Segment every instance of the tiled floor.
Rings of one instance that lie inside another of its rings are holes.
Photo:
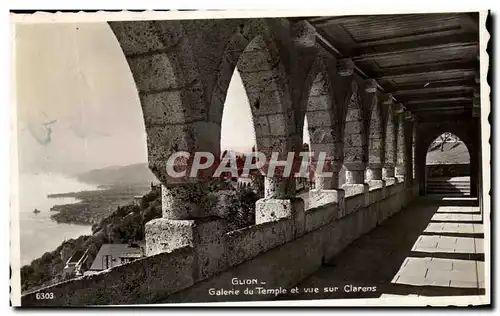
[[[320,289],[320,294],[299,294],[284,296],[278,299],[306,299],[375,297],[399,295],[422,296],[483,295],[485,275],[484,268],[484,257],[483,228],[480,211],[473,200],[467,199],[440,200],[435,198],[421,198],[418,202],[403,210],[369,233],[356,240],[332,261],[297,285],[298,289],[316,287]],[[325,291],[325,288],[339,288],[335,291]],[[360,291],[352,291],[353,286]]]

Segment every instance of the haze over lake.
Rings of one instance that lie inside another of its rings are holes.
[[[46,194],[58,193],[75,192],[85,190],[96,190],[96,186],[84,183],[66,176],[52,173],[50,174],[21,174],[19,178],[19,199],[20,231],[21,265],[29,264],[32,260],[38,258],[48,251],[53,251],[65,240],[85,235],[91,234],[91,226],[57,223],[49,218],[52,213],[50,209],[53,205],[61,204],[75,203],[79,200],[72,198],[48,198]],[[35,208],[41,211],[38,215],[33,212]]]

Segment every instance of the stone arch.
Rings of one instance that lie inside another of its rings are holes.
[[[329,189],[338,188],[338,173],[340,169],[342,159],[338,145],[340,137],[340,131],[335,121],[336,105],[333,97],[333,89],[329,74],[329,65],[323,56],[318,56],[311,68],[305,83],[303,96],[307,98],[305,113],[301,121],[307,116],[308,127],[308,131],[310,138],[310,151],[314,153],[313,161],[317,159],[320,152],[326,152],[326,158],[325,166],[322,171],[333,172],[333,176],[328,178],[319,177],[315,177],[315,187],[318,189]]]
[[[220,124],[224,102],[231,77],[234,71],[238,69],[246,91],[252,114],[256,138],[256,149],[266,155],[269,160],[273,152],[279,153],[278,159],[286,160],[288,152],[299,152],[302,146],[301,137],[296,131],[296,122],[287,77],[276,41],[267,21],[262,19],[243,20],[226,44],[219,64],[217,78],[210,100],[209,121]],[[265,196],[278,198],[295,195],[295,181],[284,179],[278,175],[273,178],[266,177]]]
[[[451,132],[447,132],[449,133],[457,138],[462,142],[463,142],[468,152],[469,158],[470,160],[471,153],[470,149],[471,151],[472,144],[469,143],[464,141],[463,139]],[[426,159],[427,161],[427,156],[432,144],[441,134],[436,137],[429,143],[427,147],[427,152]]]
[[[264,20],[248,20],[238,27],[237,30],[229,40],[224,51],[219,67],[216,84],[211,97],[209,115],[210,121],[220,124],[223,106],[230,80],[235,68],[239,72],[245,88],[251,109],[256,134],[257,150],[267,154],[272,151],[277,151],[281,153],[286,153],[290,150],[291,144],[288,136],[294,133],[295,121],[284,68],[281,63],[280,55],[273,37]]]
[[[376,93],[371,97],[371,105],[368,114],[369,119],[368,122],[368,138],[367,142],[368,144],[367,148],[368,154],[367,179],[372,180],[381,179],[381,171],[383,160],[383,145],[384,145],[382,129],[383,126],[378,97]]]
[[[124,53],[134,79],[139,96],[147,135],[148,160],[150,169],[163,184],[186,180],[169,178],[166,172],[166,162],[172,153],[182,151],[193,153],[197,151],[207,151],[219,156],[219,139],[213,136],[220,134],[220,126],[207,120],[208,109],[202,82],[189,38],[186,34],[180,21],[119,21],[121,22],[108,22]]]
[[[395,120],[392,101],[388,105],[385,122],[384,145],[384,159],[383,178],[394,178],[394,170],[396,159],[396,135]]]

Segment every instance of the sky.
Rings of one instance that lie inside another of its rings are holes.
[[[146,137],[140,104],[133,79],[119,44],[107,23],[84,23],[78,24],[59,23],[55,24],[21,25],[16,26],[15,45],[17,128],[20,173],[44,173],[53,172],[70,174],[104,167],[147,162]],[[221,137],[221,148],[242,152],[250,151],[255,142],[255,137],[249,104],[239,73],[235,71],[228,91],[223,114]]]

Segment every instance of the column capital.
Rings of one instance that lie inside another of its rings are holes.
[[[405,112],[405,108],[403,104],[401,103],[396,103],[395,106],[395,113],[397,114],[401,114]]]
[[[479,117],[480,115],[480,108],[478,107],[473,107],[472,110],[472,117]]]
[[[480,98],[480,91],[479,87],[475,87],[474,89],[473,87],[473,98]]]
[[[366,79],[364,83],[365,83],[365,92],[370,93],[375,93],[377,90],[377,83],[375,79]]]
[[[340,76],[349,76],[353,75],[354,71],[354,62],[349,58],[344,58],[339,60],[338,59],[337,65],[338,67],[337,71]]]
[[[384,94],[382,99],[383,104],[387,105],[388,106],[393,105],[394,103],[393,99],[393,95],[391,93],[387,93],[385,94]]]
[[[407,109],[404,113],[404,118],[408,121],[414,122],[413,121],[415,120],[414,116],[412,112],[408,110]]]
[[[291,28],[293,36],[293,42],[298,45],[304,47],[314,47],[316,43],[316,32],[314,27],[306,21],[302,20],[296,22],[291,25]]]
[[[473,108],[480,108],[480,99],[478,98],[473,98]]]

